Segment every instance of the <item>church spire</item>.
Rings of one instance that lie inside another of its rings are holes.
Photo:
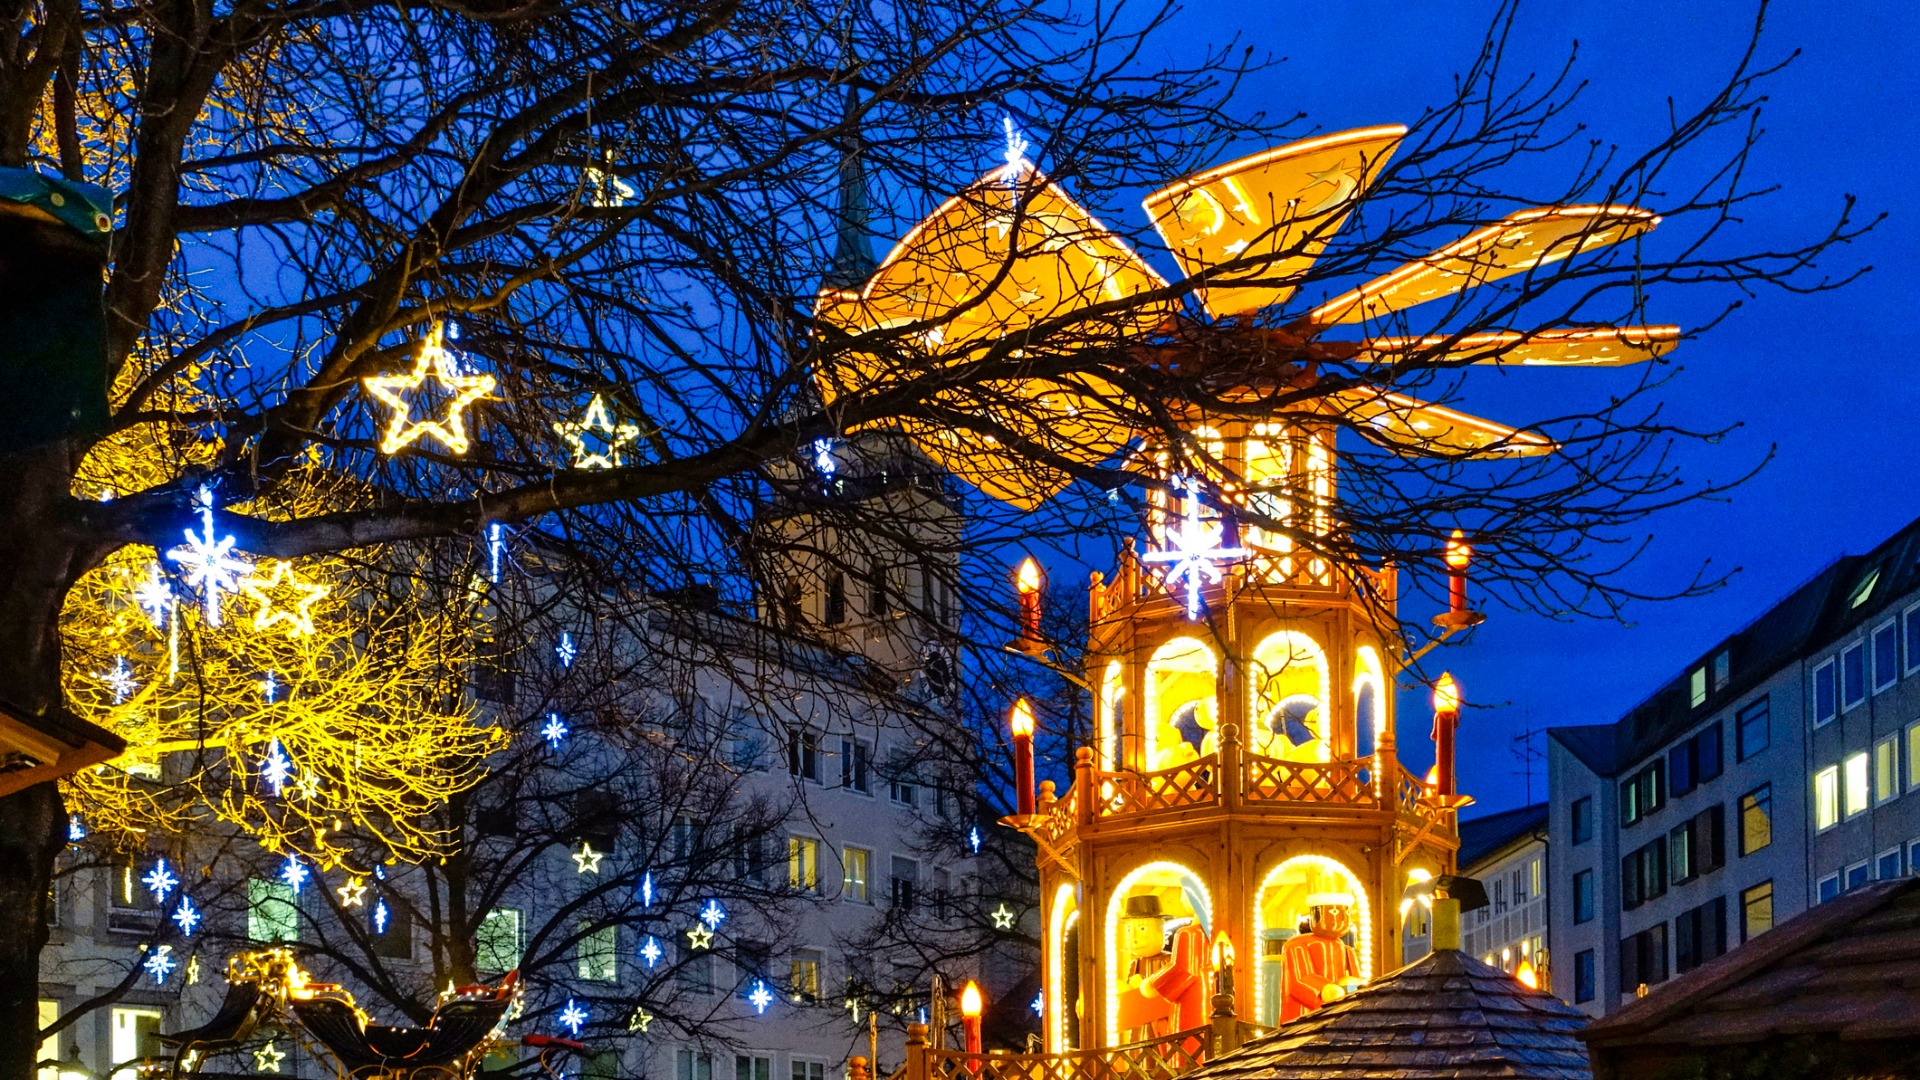
[[[849,288],[862,284],[877,268],[869,227],[869,210],[862,157],[864,146],[856,120],[857,104],[855,91],[849,86],[845,93],[842,122],[845,133],[842,140],[837,203],[835,209],[836,247],[824,283],[830,287]]]

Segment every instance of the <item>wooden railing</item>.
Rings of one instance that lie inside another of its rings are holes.
[[[1174,767],[1146,773],[1124,772],[1094,772],[1097,816],[1104,817],[1215,804],[1221,799],[1217,781],[1221,773],[1216,755],[1209,755]]]
[[[905,1064],[888,1080],[1172,1080],[1265,1031],[1223,1016],[1206,1025],[1139,1043],[1054,1054],[969,1053],[928,1047],[924,1025],[909,1024]]]
[[[1377,804],[1372,783],[1372,760],[1368,759],[1323,762],[1295,762],[1249,755],[1245,759],[1247,776],[1244,796],[1250,801],[1277,801],[1342,804],[1371,807]]]
[[[1311,590],[1326,590],[1337,594],[1357,592],[1379,602],[1390,602],[1396,586],[1392,567],[1376,570],[1359,564],[1343,565],[1323,556],[1302,552],[1298,553],[1261,553],[1230,567],[1227,580],[1215,588],[1235,592],[1254,585],[1268,585]],[[1142,565],[1130,537],[1125,543],[1112,578],[1094,571],[1089,583],[1089,613],[1094,624],[1138,600],[1166,593],[1160,572]]]

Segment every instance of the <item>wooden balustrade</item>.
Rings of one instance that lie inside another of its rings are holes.
[[[1215,1051],[1216,1029],[1210,1025],[1138,1043],[1109,1048],[1053,1054],[970,1053],[915,1046],[910,1038],[906,1064],[889,1080],[1171,1080],[1200,1065]]]

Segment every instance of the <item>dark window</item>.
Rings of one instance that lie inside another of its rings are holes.
[[[1693,744],[1690,740],[1677,744],[1668,750],[1668,772],[1672,795],[1676,798],[1687,794],[1695,787],[1695,779],[1692,754]]]
[[[1920,667],[1920,606],[1916,606],[1905,613],[1906,665],[1907,670],[1913,670]]]
[[[1761,786],[1741,796],[1739,803],[1740,855],[1745,856],[1768,846],[1771,841],[1771,823],[1770,784]]]
[[[838,625],[846,620],[846,587],[844,574],[839,571],[832,571],[827,574],[823,620],[828,625]]]
[[[1837,898],[1840,893],[1840,878],[1838,874],[1833,874],[1820,879],[1817,886],[1818,896],[1818,902],[1823,903]]]
[[[1836,714],[1837,700],[1836,670],[1834,661],[1829,660],[1815,668],[1813,676],[1813,692],[1815,721],[1816,725],[1832,720]]]
[[[1577,872],[1573,877],[1573,920],[1575,924],[1585,923],[1593,919],[1595,910],[1593,870],[1589,869]]]
[[[1631,910],[1664,894],[1667,888],[1668,838],[1663,835],[1635,850],[1622,858],[1622,910]]]
[[[1631,992],[1642,984],[1652,985],[1664,981],[1668,974],[1668,927],[1662,922],[1620,941],[1620,966],[1622,991]]]
[[[872,616],[884,616],[890,612],[892,602],[889,589],[889,579],[887,567],[876,558],[867,575],[867,588],[868,614]]]
[[[915,860],[898,856],[891,856],[890,861],[889,896],[893,906],[904,908],[912,907],[915,901],[918,885],[918,864]]]
[[[1719,723],[1715,722],[1669,750],[1668,757],[1669,784],[1671,793],[1674,797],[1685,795],[1701,784],[1719,777],[1722,770],[1721,736]]]
[[[1844,650],[1841,656],[1841,678],[1842,700],[1845,707],[1851,708],[1863,702],[1867,694],[1866,651],[1864,644],[1858,642]]]
[[[1595,995],[1595,955],[1593,949],[1579,951],[1574,958],[1574,999],[1577,1004],[1592,1001]]]
[[[1593,838],[1594,826],[1592,797],[1581,797],[1572,802],[1570,816],[1571,844],[1578,845],[1589,841]]]
[[[1882,880],[1891,880],[1900,877],[1902,873],[1902,851],[1898,847],[1882,854],[1877,861],[1877,879]]]
[[[790,775],[814,782],[820,782],[819,741],[817,733],[801,729],[793,729],[789,731],[788,750]]]
[[[1869,863],[1862,862],[1847,868],[1845,876],[1845,888],[1850,891],[1867,885],[1871,879]]]
[[[1872,638],[1873,654],[1873,681],[1876,691],[1885,689],[1895,684],[1899,675],[1899,631],[1897,623],[1889,622],[1874,631]]]
[[[1666,803],[1665,759],[1657,759],[1621,783],[1621,823],[1623,827],[1632,825],[1660,809]]]
[[[1682,973],[1724,954],[1726,947],[1725,897],[1716,897],[1709,901],[1682,913],[1674,921],[1674,971]]]
[[[1764,696],[1740,708],[1737,717],[1737,758],[1741,761],[1747,760],[1768,747],[1770,740],[1770,713],[1769,698]]]
[[[862,793],[871,793],[869,773],[870,752],[866,744],[857,740],[841,739],[841,786]]]

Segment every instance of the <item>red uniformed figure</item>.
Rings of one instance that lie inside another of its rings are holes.
[[[1165,1000],[1171,1007],[1170,1016],[1173,1031],[1184,1031],[1207,1023],[1205,1008],[1206,975],[1210,952],[1206,932],[1195,922],[1189,922],[1175,931],[1171,945],[1172,961],[1145,981],[1146,992]]]
[[[1280,1023],[1284,1023],[1345,996],[1351,986],[1356,986],[1361,977],[1355,950],[1341,939],[1351,927],[1350,909],[1351,898],[1343,894],[1316,894],[1308,898],[1312,914],[1312,931],[1287,940],[1283,945],[1282,956]]]

